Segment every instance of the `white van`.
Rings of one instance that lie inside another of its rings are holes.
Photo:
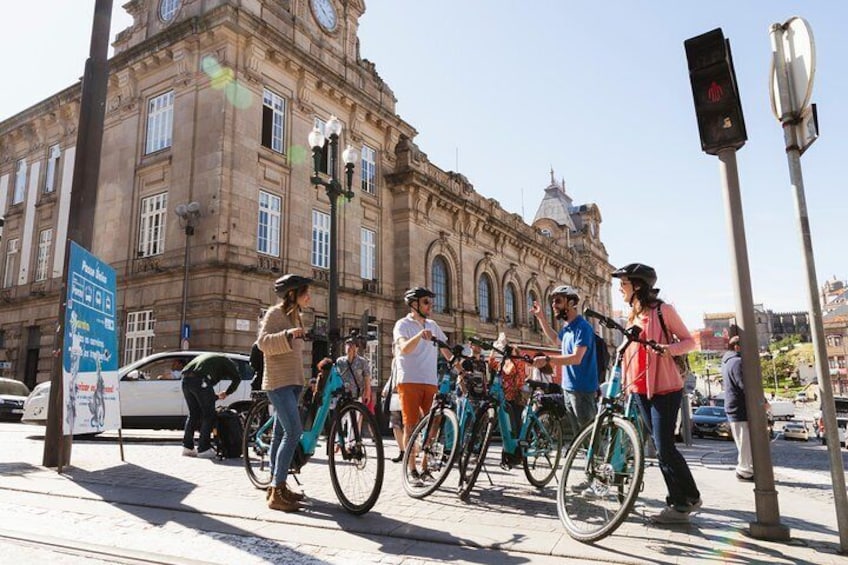
[[[770,414],[772,419],[777,420],[790,420],[794,418],[794,403],[790,401],[785,401],[773,400],[769,402],[770,407],[768,411]]]

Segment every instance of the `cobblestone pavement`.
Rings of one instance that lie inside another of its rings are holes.
[[[506,473],[498,467],[499,453],[490,454],[488,469],[493,485],[482,475],[469,503],[460,502],[454,493],[455,475],[449,478],[444,488],[425,500],[412,500],[401,490],[399,465],[387,462],[384,487],[376,507],[364,517],[352,517],[340,508],[333,493],[325,458],[318,455],[305,467],[301,482],[312,503],[307,511],[292,515],[267,510],[263,494],[250,486],[239,460],[216,462],[181,457],[178,432],[125,432],[125,462],[121,462],[114,433],[73,444],[72,466],[62,474],[40,467],[43,446],[42,429],[14,424],[0,424],[0,530],[32,534],[47,533],[61,539],[81,539],[90,544],[136,552],[151,551],[177,559],[218,563],[427,563],[432,562],[501,563],[592,561],[620,563],[693,563],[698,562],[845,563],[845,557],[839,556],[833,496],[824,448],[813,442],[804,445],[775,441],[773,451],[782,522],[791,529],[792,541],[783,544],[746,537],[746,526],[755,519],[753,486],[733,479],[735,452],[732,442],[703,440],[684,450],[706,505],[687,527],[661,528],[650,525],[644,515],[660,508],[665,488],[657,467],[647,468],[646,485],[633,514],[615,534],[594,545],[579,544],[568,537],[557,519],[553,487],[539,491],[528,485],[520,468]],[[386,454],[393,457],[397,447],[387,441]],[[0,551],[9,543],[0,536]]]

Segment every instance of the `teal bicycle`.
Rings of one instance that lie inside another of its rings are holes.
[[[296,476],[316,451],[320,433],[324,429],[328,416],[332,418],[327,441],[327,453],[331,482],[336,495],[343,508],[352,514],[360,515],[369,511],[379,498],[384,478],[383,442],[376,420],[365,405],[355,399],[347,388],[333,363],[329,373],[320,375],[317,389],[309,406],[303,432],[290,466],[290,473]],[[252,394],[254,401],[245,419],[242,452],[246,472],[251,482],[258,488],[268,488],[272,477],[270,454],[274,423],[273,408],[265,392],[257,391]]]
[[[486,456],[496,427],[499,427],[504,455],[502,467],[509,469],[518,464],[522,465],[528,481],[538,488],[544,488],[555,476],[564,446],[562,390],[558,384],[529,380],[525,383],[531,391],[530,400],[522,412],[521,425],[517,432],[513,430],[510,414],[502,383],[504,362],[501,369],[494,374],[489,389],[487,399],[478,410],[473,427],[460,457],[460,475],[459,498],[467,500],[485,463]],[[472,338],[472,342],[483,348],[501,354],[504,360],[519,359],[532,364],[530,356],[516,354],[510,344],[498,349],[490,342]]]
[[[475,401],[481,398],[486,383],[482,377],[474,374],[471,359],[463,354],[463,347],[458,345],[453,347],[433,337],[435,347],[450,349],[453,355],[447,366],[452,367],[458,359],[463,359],[461,370],[448,370],[441,377],[430,410],[414,427],[405,450],[402,466],[402,484],[407,494],[414,498],[423,498],[435,492],[444,482],[452,469],[473,426],[475,415]],[[459,398],[455,392],[458,386],[463,390]]]
[[[611,534],[623,523],[631,510],[642,487],[645,463],[645,444],[652,441],[646,413],[637,396],[629,391],[625,394],[622,390],[622,363],[625,349],[634,342],[659,350],[655,341],[639,339],[641,328],[634,326],[626,329],[613,320],[587,308],[583,316],[597,318],[603,326],[620,331],[626,339],[619,349],[610,381],[605,387],[595,420],[579,431],[566,454],[557,494],[557,508],[560,521],[573,539],[584,542],[594,542]]]

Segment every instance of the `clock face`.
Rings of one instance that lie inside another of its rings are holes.
[[[338,22],[335,8],[331,0],[310,0],[310,6],[316,20],[323,29],[329,32],[335,31]]]

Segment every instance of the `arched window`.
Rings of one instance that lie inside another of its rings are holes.
[[[544,311],[552,327],[557,331],[556,319],[554,317],[554,313],[551,305],[551,301],[550,296],[545,302],[544,307]]]
[[[480,320],[486,322],[491,321],[492,315],[492,306],[491,302],[492,296],[492,284],[488,274],[482,274],[478,282],[478,288],[477,295]]]
[[[518,321],[516,295],[514,287],[511,283],[506,285],[504,293],[504,312],[507,325],[513,327],[517,325]]]
[[[533,303],[538,301],[535,291],[530,290],[527,295],[527,309],[528,323],[530,327],[533,331],[539,331],[539,325],[538,321],[531,311],[533,306]]]
[[[433,260],[431,276],[433,286],[432,290],[435,294],[433,308],[433,312],[443,313],[448,310],[449,302],[449,281],[448,268],[446,262],[443,257],[438,256]]]

